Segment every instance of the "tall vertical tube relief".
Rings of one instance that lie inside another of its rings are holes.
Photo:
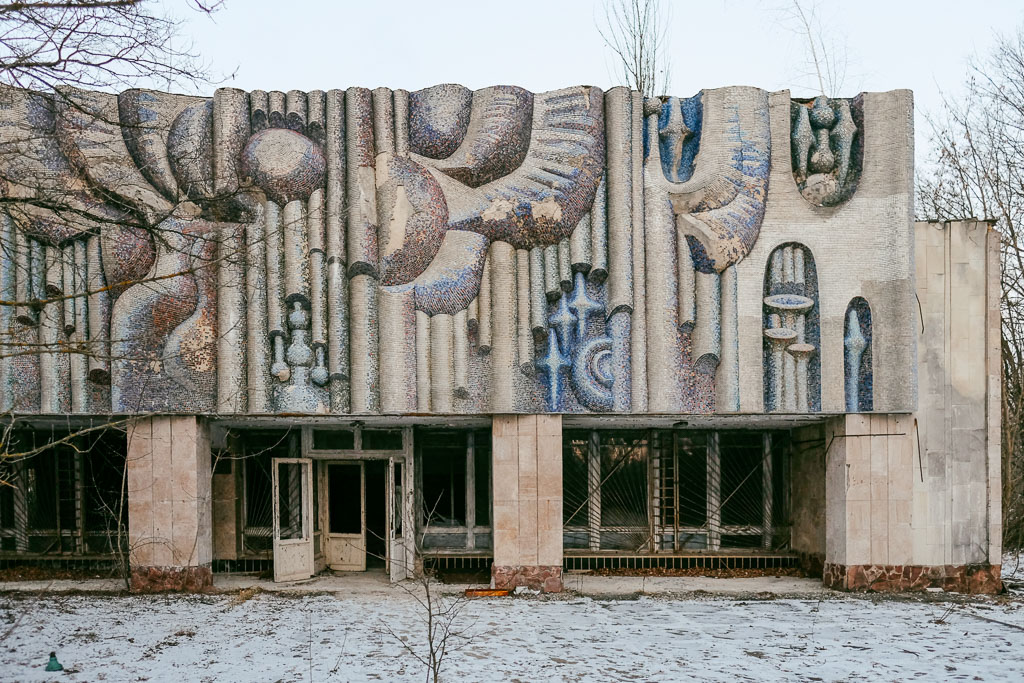
[[[816,271],[813,256],[807,248],[797,242],[778,246],[768,259],[764,281],[763,313],[764,405],[766,412],[799,413],[820,411],[820,341],[818,295]]]
[[[846,311],[844,325],[844,357],[845,403],[847,412],[867,412],[873,410],[873,375],[871,342],[872,338],[872,323],[870,307],[867,301],[861,297],[855,297],[849,304]]]

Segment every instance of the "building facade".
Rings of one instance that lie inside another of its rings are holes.
[[[118,95],[69,89],[50,95],[6,89],[0,109],[4,210],[1,214],[0,409],[8,414],[9,489],[0,496],[0,551],[6,559],[126,555],[134,589],[202,588],[215,571],[272,566],[276,580],[303,579],[326,567],[343,571],[380,567],[399,580],[422,566],[490,568],[493,584],[561,590],[563,570],[608,567],[779,567],[803,563],[835,588],[998,590],[1000,564],[998,235],[986,223],[913,223],[913,104],[908,90],[808,101],[744,86],[704,90],[691,97],[646,98],[626,88],[575,87],[535,94],[520,88],[441,85],[422,90],[216,91],[211,99],[131,89]]]

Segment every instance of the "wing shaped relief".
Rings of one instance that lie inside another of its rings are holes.
[[[730,412],[739,410],[737,287],[735,264],[747,255],[757,238],[764,215],[770,164],[770,137],[767,93],[755,88],[735,87],[703,91],[690,99],[648,99],[644,106],[644,197],[647,358],[657,358],[665,371],[649,372],[650,410],[657,412]]]
[[[791,104],[791,148],[794,178],[803,197],[813,205],[825,207],[836,206],[848,200],[856,191],[863,164],[863,96],[850,99],[830,98],[821,96],[811,100],[793,100]]]

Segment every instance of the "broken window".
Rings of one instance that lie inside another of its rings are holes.
[[[435,430],[426,429],[417,431],[415,442],[417,455],[416,477],[418,481],[419,523],[423,531],[423,546],[429,548],[479,550],[491,548],[491,435],[489,430]]]
[[[124,432],[112,428],[87,432],[39,430],[17,430],[9,433],[5,446],[7,452],[0,477],[10,485],[0,486],[0,552],[13,555],[109,556],[115,554],[127,535],[127,493],[124,487],[126,441]]]
[[[568,550],[647,552],[754,548],[777,549],[788,542],[778,521],[784,518],[785,434],[750,431],[720,432],[680,430],[566,430],[563,437],[563,546]]]
[[[300,450],[300,430],[245,430],[241,435],[242,453],[243,515],[240,526],[242,531],[242,553],[247,556],[260,555],[271,552],[272,547],[273,517],[272,478],[272,458],[298,457]],[[282,531],[288,526],[282,521]]]

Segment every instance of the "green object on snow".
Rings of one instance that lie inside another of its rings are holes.
[[[55,653],[56,652],[51,652],[49,658],[48,664],[46,666],[45,671],[62,671],[63,667],[57,659]]]

